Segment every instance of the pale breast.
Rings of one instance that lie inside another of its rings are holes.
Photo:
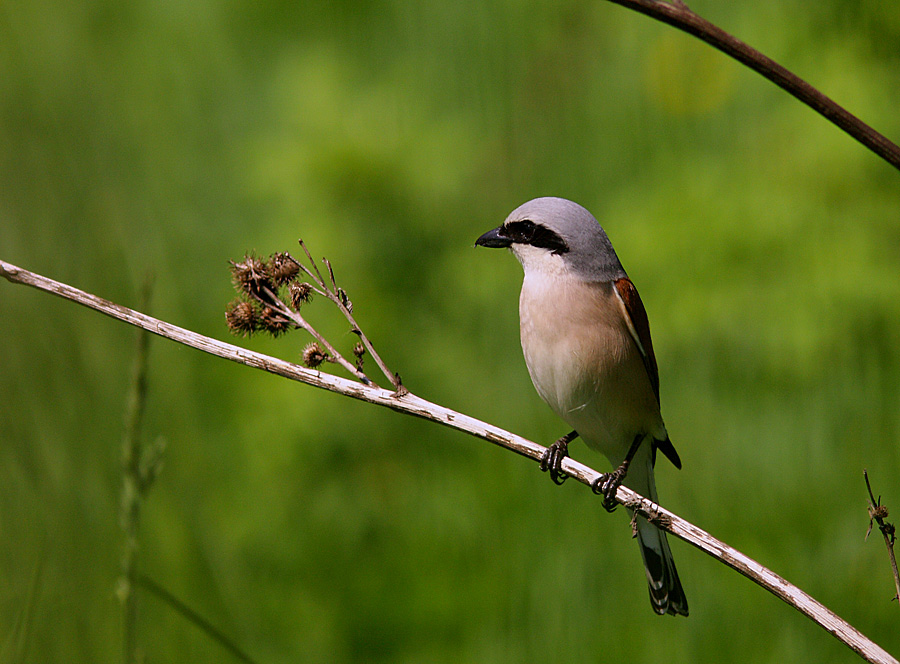
[[[666,437],[656,398],[637,347],[628,330],[611,283],[586,283],[570,278],[556,279],[544,274],[537,278],[526,276],[520,297],[520,328],[523,351],[530,375],[537,391],[556,413],[578,432],[588,445],[612,458],[621,458],[636,435],[643,433]]]

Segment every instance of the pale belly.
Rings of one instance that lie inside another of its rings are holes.
[[[526,363],[536,390],[552,409],[576,431],[588,446],[606,455],[614,465],[618,465],[636,436],[645,433],[664,440],[665,431],[658,405],[639,351],[622,318],[611,284],[578,284],[574,287],[554,287],[549,298],[548,290],[525,280],[520,299],[521,340]]]

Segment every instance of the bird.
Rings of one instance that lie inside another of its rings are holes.
[[[564,198],[544,197],[528,201],[510,213],[503,224],[479,236],[475,246],[509,249],[522,265],[524,276],[519,300],[520,338],[525,362],[535,389],[552,410],[574,430],[551,445],[540,462],[542,470],[548,470],[553,481],[560,485],[567,477],[560,467],[570,442],[579,436],[589,448],[604,454],[616,470],[594,483],[594,491],[605,495],[604,506],[610,512],[616,507],[615,492],[621,483],[658,504],[654,473],[657,451],[662,452],[679,470],[682,463],[670,440],[660,410],[658,369],[651,340],[647,313],[636,288],[625,271],[604,229],[587,208]],[[635,526],[648,581],[651,604],[657,615],[688,615],[688,605],[664,531],[644,519],[636,519]]]

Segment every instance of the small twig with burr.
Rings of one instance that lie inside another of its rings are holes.
[[[400,397],[407,392],[398,374],[390,371],[352,315],[353,306],[345,290],[337,284],[331,263],[323,257],[328,275],[327,282],[301,239],[300,245],[309,261],[311,269],[286,252],[274,253],[266,261],[252,254],[245,255],[242,261],[230,263],[233,281],[240,297],[229,305],[226,311],[226,320],[233,333],[243,335],[264,332],[276,336],[295,328],[303,329],[316,339],[303,350],[303,364],[314,369],[326,362],[339,364],[366,386],[374,383],[363,371],[364,358],[368,352]],[[354,363],[347,359],[300,314],[301,307],[310,301],[314,293],[330,299],[349,322],[352,331],[359,339],[353,349]],[[301,269],[314,283],[298,281]],[[286,291],[287,298],[280,296]]]
[[[900,576],[893,546],[895,542],[896,533],[895,526],[886,520],[889,514],[887,507],[882,505],[880,495],[876,502],[868,477],[867,470],[863,471],[869,498],[868,512],[870,517],[869,525],[866,535],[866,540],[872,530],[874,523],[877,523],[885,541],[895,583],[896,593],[892,599],[900,601]]]

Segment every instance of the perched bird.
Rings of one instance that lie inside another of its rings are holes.
[[[560,467],[570,441],[580,436],[591,449],[604,453],[616,470],[593,488],[605,494],[604,506],[610,511],[616,507],[614,496],[620,483],[658,503],[654,474],[656,451],[660,451],[679,469],[682,463],[671,443],[660,412],[658,370],[652,346],[647,315],[637,291],[622,266],[602,226],[584,207],[565,199],[548,197],[531,200],[513,211],[502,225],[478,237],[476,246],[510,249],[525,270],[519,305],[521,342],[528,371],[539,395],[574,430],[551,445],[541,464],[558,484],[566,478]],[[642,518],[637,520],[637,532],[648,581],[652,608],[659,614],[688,615],[688,606],[664,532]]]

